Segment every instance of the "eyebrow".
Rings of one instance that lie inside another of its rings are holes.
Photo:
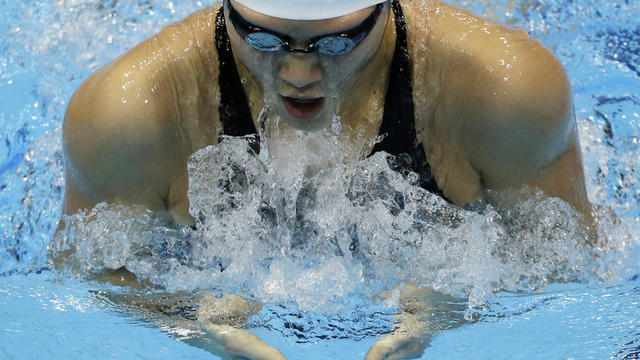
[[[363,32],[365,28],[372,27],[381,11],[384,3],[379,3],[371,14],[358,24],[350,28],[340,31],[318,35],[311,38],[308,42],[312,43],[326,37],[337,36],[346,36],[350,37]],[[267,32],[277,36],[288,42],[292,42],[292,37],[286,34],[273,30],[269,28],[256,25],[245,18],[235,9],[229,0],[226,0],[229,6],[229,15],[237,29],[236,22],[240,23],[239,25],[245,29],[250,29],[251,32]]]

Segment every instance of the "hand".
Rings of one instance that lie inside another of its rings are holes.
[[[365,357],[365,360],[378,360],[415,359],[421,357],[428,343],[428,339],[426,336],[428,320],[425,316],[421,315],[421,311],[429,308],[432,302],[433,292],[425,288],[419,288],[412,284],[404,282],[398,285],[395,289],[383,294],[387,299],[396,298],[400,305],[401,311],[396,317],[397,322],[394,326],[391,333],[379,340],[370,348]]]
[[[417,333],[408,332],[401,328],[408,326],[416,319],[411,319],[412,315],[403,314],[401,322],[395,332],[387,335],[378,341],[370,348],[365,357],[365,360],[383,360],[416,359],[422,356],[424,350],[428,344],[426,338]]]
[[[257,336],[243,329],[239,329],[228,325],[222,325],[208,324],[205,327],[212,336],[219,350],[224,353],[220,354],[224,359],[236,359],[238,358],[250,360],[286,360],[286,357],[278,350],[270,346]]]
[[[206,294],[200,301],[197,317],[201,325],[209,334],[215,348],[213,352],[225,359],[270,360],[286,360],[285,356],[278,350],[270,346],[257,336],[241,328],[246,322],[249,316],[260,310],[260,304],[251,303],[236,295],[227,294],[218,299],[214,294]]]

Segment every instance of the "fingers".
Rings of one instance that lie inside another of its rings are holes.
[[[382,341],[378,341],[370,348],[366,355],[364,360],[382,360],[386,358],[388,354],[393,353],[393,348],[386,344],[380,342]]]
[[[257,336],[245,330],[232,327],[228,325],[222,325],[208,324],[205,327],[217,343],[221,350],[234,357],[239,357],[243,359],[256,360],[286,360],[286,357],[278,350],[270,346]]]
[[[270,346],[257,336],[241,328],[250,315],[259,311],[260,305],[247,301],[238,295],[226,294],[219,298],[214,294],[206,294],[200,301],[200,306],[198,310],[198,320],[207,331],[218,349],[224,353],[223,358],[257,360],[286,360],[285,356],[278,350]]]
[[[197,317],[200,322],[206,324],[210,323],[217,324],[233,325],[236,327],[243,327],[250,316],[256,313],[260,310],[260,304],[248,301],[237,295],[231,294],[225,294],[219,298],[214,293],[209,294],[205,294],[200,300]]]
[[[414,359],[420,357],[424,350],[426,343],[424,339],[412,337],[404,335],[396,335],[392,334],[384,337],[373,345],[367,353],[365,360],[385,360]]]

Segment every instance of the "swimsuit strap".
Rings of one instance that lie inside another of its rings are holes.
[[[382,151],[397,156],[399,161],[395,161],[391,166],[397,168],[406,165],[413,171],[419,175],[419,185],[425,189],[440,196],[449,202],[438,186],[434,178],[422,144],[418,142],[415,127],[415,120],[412,83],[412,75],[410,59],[408,54],[406,20],[398,0],[393,0],[391,4],[395,16],[396,36],[396,43],[390,70],[389,81],[385,99],[383,118],[380,127],[379,134],[385,138],[374,146],[373,152]]]
[[[223,127],[223,134],[231,136],[243,136],[257,133],[255,126],[252,119],[246,95],[242,86],[234,59],[227,31],[223,8],[221,6],[216,16],[215,31],[215,41],[219,62],[219,67],[218,80],[220,92],[219,116]]]

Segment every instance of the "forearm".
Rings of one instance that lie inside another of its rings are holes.
[[[402,283],[389,293],[385,294],[387,297],[394,296],[398,297],[399,312],[396,316],[396,322],[389,333],[375,343],[367,353],[365,360],[409,359],[421,354],[428,345],[430,339],[440,328],[454,324],[462,324],[464,320],[461,314],[465,306],[450,296],[444,295],[423,287],[417,287],[410,283]]]
[[[561,198],[570,204],[581,213],[586,214],[590,213],[590,205],[587,197],[584,177],[584,173],[581,155],[580,145],[576,136],[565,152],[560,155],[550,164],[541,170],[538,176],[528,183],[543,190],[548,196]]]
[[[396,316],[397,322],[390,333],[379,340],[370,348],[366,355],[365,360],[400,359],[411,358],[422,353],[428,344],[430,336],[427,330],[428,326],[428,321],[415,314],[402,313]]]

